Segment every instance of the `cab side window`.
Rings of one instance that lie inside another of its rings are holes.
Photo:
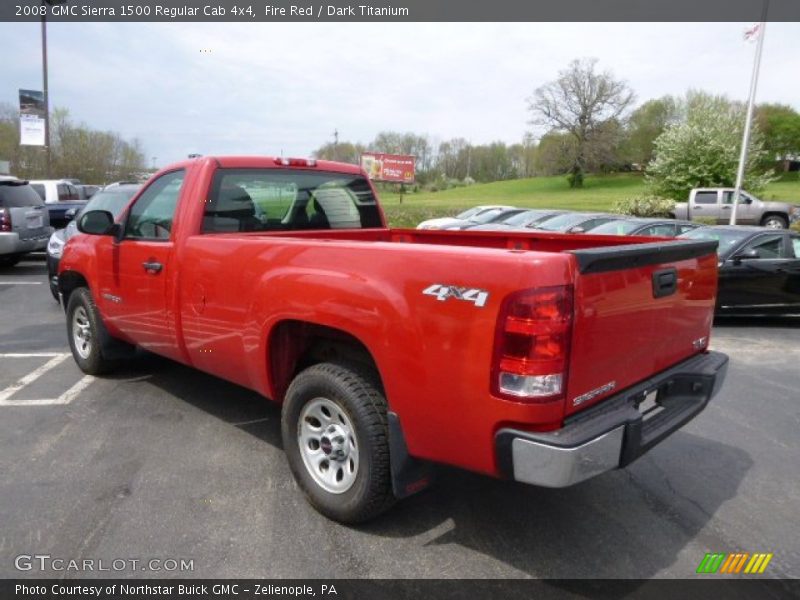
[[[717,191],[700,191],[695,193],[695,203],[709,205],[717,203]]]
[[[169,240],[178,200],[185,176],[185,170],[178,170],[163,175],[150,184],[131,208],[126,224],[125,233],[125,238],[156,240]]]
[[[747,252],[754,250],[757,252],[758,259],[775,259],[788,258],[785,248],[783,235],[769,235],[762,236],[752,241],[745,246],[743,250]]]
[[[791,243],[794,253],[794,257],[800,259],[800,235],[792,235],[790,239],[791,239]]]

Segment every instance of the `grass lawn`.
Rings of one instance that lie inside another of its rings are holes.
[[[505,204],[524,207],[563,208],[572,210],[607,211],[615,200],[629,198],[646,192],[642,175],[629,173],[601,176],[587,175],[582,189],[570,189],[564,176],[542,177],[479,184],[436,192],[423,192],[415,194],[405,194],[401,205],[399,194],[383,192],[380,197],[391,227],[413,227],[422,220],[436,217],[453,215],[467,208],[480,204]],[[759,196],[766,200],[785,200],[800,203],[800,180],[774,182]]]

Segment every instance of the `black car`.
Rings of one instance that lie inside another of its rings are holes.
[[[58,301],[58,267],[64,246],[69,239],[78,232],[77,227],[77,220],[85,210],[107,210],[117,217],[127,205],[131,199],[139,190],[141,186],[137,184],[119,184],[107,187],[93,195],[91,199],[81,207],[78,207],[76,213],[64,229],[57,230],[50,237],[47,247],[48,280],[52,294]]]
[[[778,230],[759,227],[729,226],[700,227],[681,236],[690,239],[711,239],[719,241],[719,284],[716,309],[718,315],[800,315],[800,233],[787,230]]]
[[[607,222],[587,230],[587,233],[595,234],[610,235],[651,236],[662,237],[674,237],[695,229],[702,225],[693,222],[670,219],[647,218],[635,217],[621,217],[618,219]]]

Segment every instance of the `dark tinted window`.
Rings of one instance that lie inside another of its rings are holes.
[[[46,198],[45,186],[42,184],[31,184],[31,186],[34,190],[41,198],[44,201]]]
[[[382,226],[377,203],[367,180],[360,175],[287,169],[220,169],[215,176],[211,194],[205,210],[202,230],[206,233],[324,229],[369,228]]]
[[[769,259],[788,258],[784,241],[784,236],[780,234],[773,235],[759,236],[754,240],[745,245],[743,252],[754,250],[756,251],[759,259]]]
[[[725,258],[731,251],[736,246],[745,239],[752,235],[752,230],[742,229],[743,230],[721,229],[710,227],[703,227],[684,233],[679,237],[687,239],[712,240],[716,240],[719,242],[718,253],[721,257]]]
[[[695,198],[695,204],[717,204],[717,191],[702,191],[696,193]]]
[[[69,190],[66,184],[58,184],[57,189],[58,201],[66,201],[71,199],[70,196]]]
[[[17,182],[0,182],[0,207],[7,208],[14,208],[32,206],[41,206],[43,202],[42,198],[38,195],[30,185]]]

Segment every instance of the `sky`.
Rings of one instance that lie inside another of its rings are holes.
[[[452,23],[48,23],[50,106],[67,108],[75,121],[142,141],[149,165],[161,166],[185,158],[188,153],[306,156],[339,133],[339,140],[367,143],[382,130],[426,132],[434,142],[461,136],[476,144],[497,141],[517,143],[530,128],[526,100],[536,87],[552,80],[574,58],[597,57],[599,67],[626,81],[637,94],[637,104],[667,94],[680,95],[693,88],[746,100],[756,45],[742,40],[749,23]],[[800,111],[800,23],[770,23],[767,27],[757,101],[790,104]],[[39,23],[1,23],[0,54],[3,58],[0,101],[17,106],[18,88],[42,89]]]

